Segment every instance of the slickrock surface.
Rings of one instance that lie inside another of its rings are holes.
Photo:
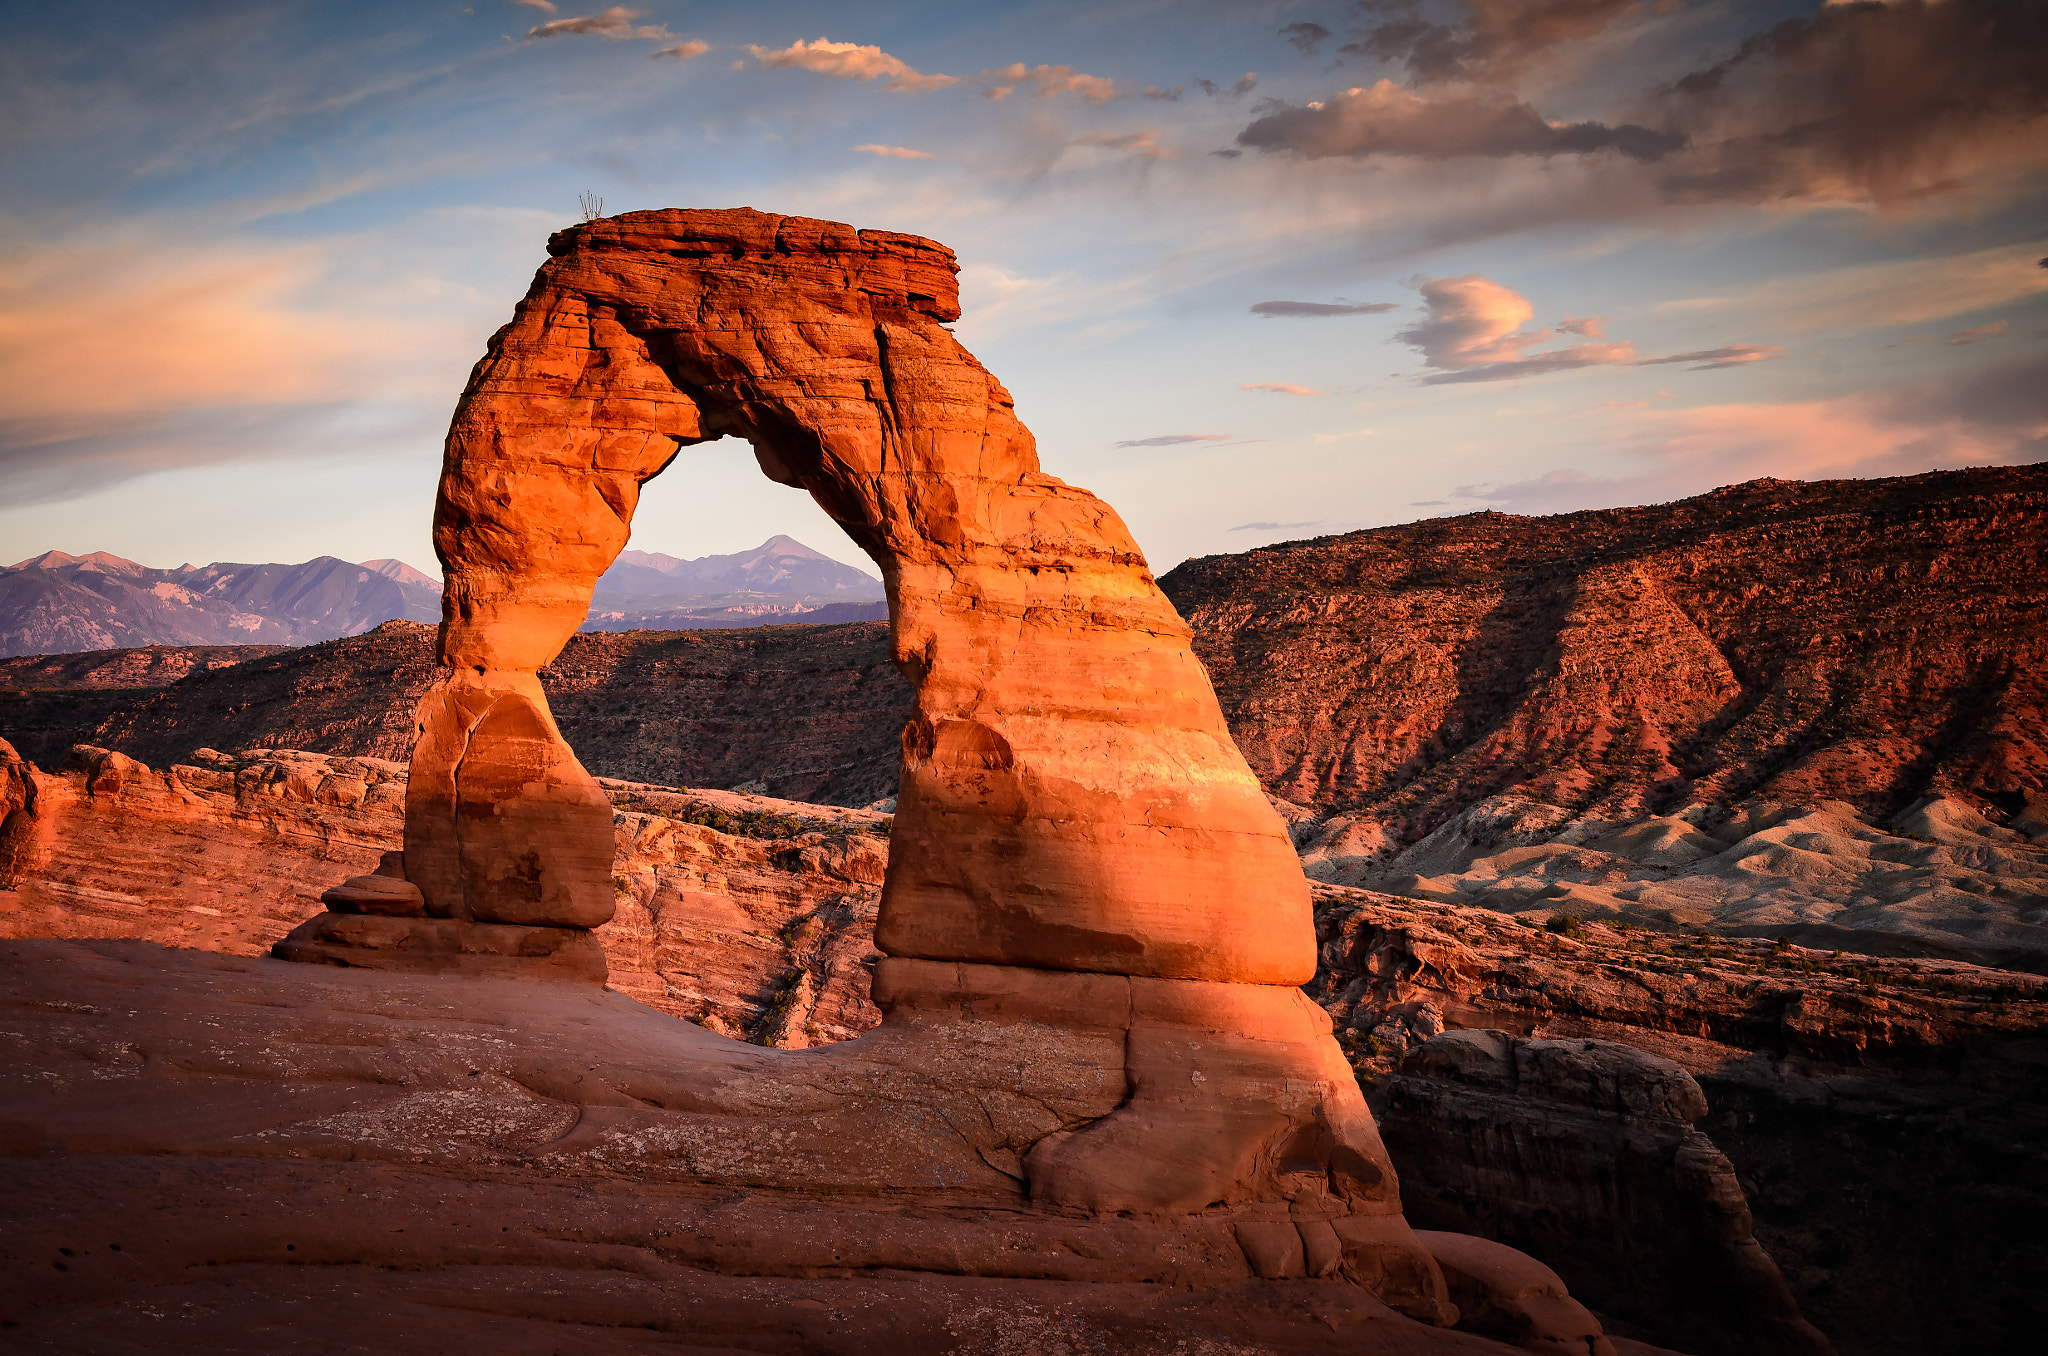
[[[2048,1315],[2048,1252],[2037,1226],[2048,1192],[2048,980],[1956,961],[1868,957],[1769,941],[1622,929],[1558,915],[1558,932],[1485,911],[1317,886],[1322,962],[1311,991],[1331,1014],[1384,1126],[1409,1207],[1422,1227],[1478,1229],[1550,1262],[1589,1304],[1674,1344],[1740,1353],[1764,1339],[1716,1309],[1731,1287],[1700,1284],[1715,1238],[1739,1213],[1727,1179],[1672,1116],[1592,1112],[1584,1092],[1598,1080],[1511,1080],[1521,1105],[1448,1072],[1426,1053],[1439,1032],[1491,1028],[1567,1054],[1586,1041],[1620,1043],[1682,1069],[1706,1097],[1696,1126],[1732,1164],[1755,1231],[1803,1311],[1845,1354],[2029,1350]],[[1694,1279],[1657,1288],[1647,1274],[1677,1266]],[[1623,1292],[1615,1273],[1646,1282]]]
[[[1409,856],[1432,832],[1491,797],[1512,796],[1555,811],[1548,837],[1575,849],[1604,833],[1662,834],[1673,867],[1735,815],[1839,799],[1879,827],[1928,797],[1948,797],[2000,828],[2041,833],[2048,788],[2048,620],[2048,465],[1945,472],[1903,479],[1804,483],[1756,481],[1674,504],[1526,519],[1487,512],[1189,561],[1160,581],[1190,623],[1240,745],[1265,786],[1313,811],[1329,878],[1386,890],[1409,887],[1437,847]],[[1657,907],[1714,909],[1739,887]],[[1954,897],[1921,900],[1933,912],[1956,913]]]
[[[1952,961],[1843,955],[1771,942],[1626,931],[1586,922],[1583,941],[1484,911],[1316,886],[1322,964],[1310,991],[1334,1017],[1344,1046],[1388,1126],[1405,1198],[1474,1200],[1480,1181],[1443,1166],[1478,1150],[1455,1107],[1424,1122],[1388,1102],[1402,1056],[1444,1028],[1494,1028],[1541,1040],[1613,1040],[1678,1063],[1705,1089],[1710,1111],[1697,1126],[1734,1165],[1762,1242],[1804,1310],[1848,1354],[1944,1350],[1967,1337],[1985,1351],[2020,1350],[2048,1269],[2032,1220],[2048,1203],[2040,1144],[2048,1141],[2048,996],[2040,979]],[[756,1043],[817,1044],[869,1029],[881,1016],[866,997],[876,888],[845,877],[871,874],[885,816],[736,795],[604,783],[617,814],[615,871],[627,889],[602,932],[614,988],[659,1009]],[[372,866],[397,839],[396,797],[389,790],[354,812],[310,798],[337,762],[276,751],[240,758],[234,795],[182,778],[207,818],[151,775],[87,796],[85,768],[37,779],[48,804],[68,803],[46,873],[0,893],[0,936],[138,937],[252,958],[316,908],[320,889]],[[1585,1154],[1605,1146],[1618,1163],[1630,1136],[1591,1137],[1580,1127],[1576,1158],[1535,1160],[1520,1192],[1561,1221],[1611,1203],[1590,1187]],[[1669,1348],[1705,1351],[1655,1316],[1606,1307],[1603,1314]],[[1541,1111],[1495,1118],[1489,1151],[1529,1140],[1557,1117]],[[1575,1249],[1501,1235],[1573,1276]],[[1647,1268],[1688,1235],[1637,1239],[1635,1264]],[[1582,1241],[1608,1248],[1613,1231],[1603,1220]],[[181,844],[206,842],[212,858],[186,858]],[[1445,1151],[1411,1152],[1416,1137]]]
[[[1020,1117],[1100,1114],[1124,1089],[1045,1061],[1043,1029],[993,1018],[912,1030],[918,1016],[827,1052],[779,1052],[736,1043],[592,986],[377,972],[159,949],[144,942],[0,942],[0,1192],[0,1315],[9,1352],[364,1351],[927,1353],[1198,1352],[1504,1356],[1517,1348],[1407,1320],[1343,1280],[1259,1279],[1239,1237],[1239,1211],[1205,1210],[1171,1220],[1067,1217],[1031,1209],[989,1138]],[[906,1041],[923,1051],[921,1089],[889,1047]],[[898,1115],[909,1093],[943,1114]]]

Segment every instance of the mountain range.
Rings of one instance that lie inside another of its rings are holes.
[[[439,621],[441,581],[394,558],[352,563],[326,555],[297,565],[221,563],[158,570],[106,552],[73,555],[53,550],[0,570],[0,657],[68,653],[159,645],[191,646],[244,645],[301,646],[363,633],[387,620]],[[626,551],[599,582],[588,630],[736,628],[794,621],[817,623],[884,619],[882,581],[778,534],[752,551],[687,560],[657,553]]]

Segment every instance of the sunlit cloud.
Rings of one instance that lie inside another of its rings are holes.
[[[1403,330],[1398,338],[1420,350],[1426,363],[1437,371],[1421,379],[1427,385],[1514,379],[1574,368],[1633,363],[1637,358],[1632,343],[1583,343],[1535,353],[1529,352],[1558,337],[1554,329],[1525,329],[1535,310],[1520,293],[1476,274],[1422,281],[1420,289],[1428,317]],[[1571,321],[1583,332],[1595,322]]]
[[[1947,341],[1952,347],[1983,342],[2001,337],[2008,331],[2008,321],[1999,321],[1980,327],[1959,331],[1949,335]]]
[[[1784,359],[1789,356],[1788,350],[1778,345],[1737,344],[1714,349],[1639,360],[1638,365],[1693,364],[1691,370],[1712,370],[1739,367],[1758,362]]]
[[[710,44],[695,40],[687,40],[675,45],[659,49],[650,54],[654,59],[665,59],[688,60],[703,55],[711,50]]]
[[[832,41],[822,37],[810,42],[798,41],[786,48],[773,50],[752,44],[745,48],[764,68],[800,68],[838,78],[865,81],[884,80],[884,88],[893,92],[927,92],[959,83],[959,77],[920,72],[876,46]]]
[[[1275,382],[1244,383],[1240,389],[1253,391],[1294,396],[1312,396],[1326,394],[1327,392],[1314,388],[1299,385]]]
[[[1004,67],[982,71],[977,78],[985,83],[984,96],[992,100],[1000,100],[1019,89],[1025,89],[1042,98],[1064,93],[1075,93],[1090,102],[1102,102],[1118,97],[1114,79],[1079,73],[1069,66],[1040,65],[1028,68],[1019,62]]]
[[[899,146],[891,146],[879,144],[863,144],[852,147],[853,152],[877,155],[889,158],[917,160],[928,160],[934,158],[933,153]]]

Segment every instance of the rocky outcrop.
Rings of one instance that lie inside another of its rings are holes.
[[[1752,1235],[1749,1209],[1731,1164],[1707,1136],[1692,1128],[1709,1110],[1698,1086],[1675,1062],[1612,1041],[1530,1040],[1495,1031],[1458,1030],[1437,1035],[1412,1052],[1379,1094],[1389,1146],[1405,1166],[1403,1203],[1419,1224],[1463,1235],[1478,1235],[1554,1261],[1579,1299],[1656,1334],[1685,1334],[1687,1348],[1698,1351],[1825,1356],[1833,1348],[1802,1316],[1778,1268]]]
[[[1800,1310],[1845,1352],[1906,1355],[1931,1350],[2021,1351],[2031,1346],[2048,1254],[2032,1221],[2048,1204],[2048,1173],[2036,1148],[2048,1127],[2048,981],[1957,960],[1856,955],[1771,940],[1664,934],[1557,915],[1549,928],[1486,911],[1317,886],[1322,959],[1312,991],[1331,1014],[1385,1126],[1396,1165],[1435,1221],[1466,1229],[1504,1187],[1483,1164],[1521,1162],[1518,1199],[1538,1213],[1504,1217],[1499,1235],[1575,1279],[1575,1248],[1597,1256],[1610,1236],[1608,1224],[1582,1235],[1541,1215],[1575,1201],[1586,1219],[1607,1208],[1603,1184],[1646,1172],[1698,1222],[1737,1217],[1725,1177],[1682,1174],[1675,1129],[1660,1167],[1637,1154],[1647,1132],[1615,1112],[1604,1141],[1595,1126],[1554,1133],[1556,1111],[1520,1095],[1491,1108],[1443,1078],[1420,1085],[1404,1073],[1402,1059],[1445,1033],[1494,1028],[1539,1045],[1613,1041],[1682,1069],[1704,1094],[1708,1113],[1695,1124],[1732,1166],[1758,1242],[1776,1263]],[[1676,1266],[1668,1254],[1711,1234],[1675,1228],[1683,1214],[1640,1220],[1632,1266]],[[1654,1340],[1689,1350],[1694,1330],[1605,1298],[1590,1300],[1620,1321],[1631,1313]],[[1730,1350],[1748,1349],[1705,1295],[1689,1321]]]
[[[1489,511],[1185,562],[1160,581],[1190,624],[1241,746],[1264,785],[1292,801],[1350,817],[1355,856],[1396,853],[1482,799],[1510,794],[1560,808],[1566,819],[1620,822],[1748,805],[1842,800],[1876,823],[1931,795],[1962,798],[1999,824],[2048,786],[2048,747],[2040,742],[2048,669],[2048,467],[2036,464],[1863,481],[1748,483],[1668,505],[1521,518]]]

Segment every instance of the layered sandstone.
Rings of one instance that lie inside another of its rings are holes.
[[[1161,580],[1190,625],[1241,747],[1266,786],[1292,801],[1349,817],[1353,858],[1390,857],[1487,796],[1512,795],[1563,810],[1565,820],[1631,821],[1682,813],[1690,819],[1761,800],[1800,805],[1838,798],[1877,823],[1932,795],[1958,797],[1999,825],[2048,788],[2048,750],[2038,734],[2048,703],[2048,467],[2036,464],[1863,481],[1756,481],[1667,505],[1524,518],[1488,511],[1189,561]]]
[[[1596,1186],[1628,1163],[1679,1219],[1686,1196],[1675,1153],[1650,1177],[1622,1122],[1574,1120],[1560,1142],[1558,1110],[1539,1083],[1518,1083],[1482,1116],[1459,1098],[1392,1097],[1403,1056],[1446,1028],[1496,1028],[1541,1040],[1611,1040],[1677,1063],[1706,1091],[1709,1115],[1694,1124],[1733,1165],[1763,1244],[1803,1309],[1849,1353],[1905,1353],[1967,1340],[1991,1351],[2012,1345],[2044,1254],[2029,1222],[2048,1197],[2031,1144],[2048,1131],[2048,1080],[2038,1054],[2048,1001],[2042,980],[1954,961],[1841,955],[1759,939],[1677,937],[1585,923],[1571,936],[1481,911],[1317,886],[1321,958],[1311,992],[1330,1014],[1389,1131],[1393,1162],[1425,1222],[1494,1229],[1515,1217],[1445,1216],[1440,1202],[1499,1200],[1501,1151],[1545,1142],[1572,1152],[1523,1156],[1513,1187],[1549,1232],[1500,1233],[1569,1277],[1627,1330],[1697,1352],[1696,1332],[1672,1321],[1733,1301],[1727,1286],[1649,1287],[1634,1296],[1691,1305],[1688,1310],[1619,1303],[1591,1259],[1612,1246],[1615,1218]],[[739,795],[605,782],[615,813],[616,916],[600,932],[614,990],[723,1034],[790,1048],[842,1042],[881,1021],[869,993],[886,817]],[[172,768],[186,799],[160,773],[94,781],[89,752],[66,771],[9,778],[59,811],[51,850],[32,875],[0,893],[0,935],[147,939],[252,958],[315,910],[326,884],[373,867],[401,832],[394,783],[359,810],[319,800],[320,785],[352,760],[250,750]],[[1701,1233],[1661,1226],[1633,1236],[1630,1275],[1675,1270]]]
[[[1776,1277],[1751,1251],[1759,1243],[1803,1313],[1844,1352],[1907,1355],[1928,1350],[2024,1350],[2031,1342],[2048,1255],[2033,1221],[2048,1204],[2048,1174],[2035,1147],[2048,1127],[2048,980],[1951,959],[1855,955],[1780,941],[1662,933],[1557,915],[1553,929],[1488,911],[1317,886],[1321,965],[1311,991],[1331,1014],[1385,1129],[1409,1209],[1423,1226],[1481,1231],[1542,1257],[1624,1330],[1705,1352],[1811,1348],[1785,1320]],[[1508,1053],[1478,1061],[1492,1075],[1467,1079],[1428,1052],[1448,1032],[1464,1041],[1489,1028]],[[1576,1060],[1609,1073],[1556,1076]],[[1636,1055],[1574,1053],[1610,1042]]]

